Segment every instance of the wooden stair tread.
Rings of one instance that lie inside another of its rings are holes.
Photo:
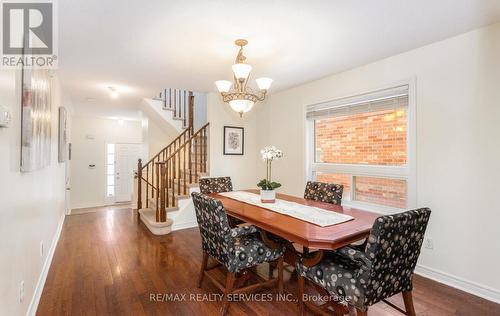
[[[167,213],[170,212],[178,211],[179,209],[179,207],[177,206],[167,206],[166,205],[165,210]],[[150,198],[149,200],[149,204],[151,209],[156,209],[156,202],[154,198]]]

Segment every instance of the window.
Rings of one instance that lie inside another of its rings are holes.
[[[115,144],[107,144],[106,149],[106,176],[107,180],[106,195],[109,199],[115,196]]]
[[[307,110],[309,149],[309,177],[318,181],[344,184],[343,202],[354,206],[379,209],[408,209],[415,199],[411,194],[414,187],[414,158],[410,149],[414,135],[413,109],[410,105],[410,84],[308,106]]]

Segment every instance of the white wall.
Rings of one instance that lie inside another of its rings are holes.
[[[146,119],[145,126],[142,127],[146,130],[143,138],[148,147],[149,159],[155,155],[161,150],[172,142],[179,134],[169,133],[166,129],[162,129],[155,121]]]
[[[143,143],[143,133],[140,121],[124,120],[122,125],[118,120],[95,117],[80,117],[76,116],[72,118],[72,146],[71,179],[72,183],[71,192],[71,209],[100,206],[107,204],[105,197],[106,180],[105,173],[105,155],[107,143]],[[91,163],[97,166],[93,169],[88,168]]]
[[[256,188],[257,178],[257,164],[258,164],[256,152],[257,148],[256,138],[257,132],[256,112],[255,111],[244,114],[243,118],[240,118],[238,114],[230,109],[228,105],[222,102],[219,95],[215,93],[209,93],[207,96],[207,118],[210,124],[209,133],[210,142],[209,153],[210,176],[231,176],[234,189],[241,189]],[[223,155],[223,126],[231,126],[244,127],[244,156],[230,155]]]
[[[194,110],[193,123],[195,131],[197,130],[205,124],[207,123],[207,94],[205,93],[197,92],[193,92],[194,98]]]
[[[9,107],[12,113],[12,121],[9,128],[0,128],[0,217],[0,315],[25,315],[42,272],[42,268],[48,257],[49,250],[64,217],[65,203],[65,165],[57,162],[58,112],[58,107],[65,104],[62,99],[58,78],[53,78],[52,103],[52,130],[51,165],[43,169],[28,173],[20,173],[21,107],[20,74],[13,71],[1,70],[0,75],[0,104]],[[20,281],[24,281],[25,294],[23,303],[18,303]],[[40,242],[44,244],[44,255],[40,256]]]
[[[416,78],[417,102],[417,201],[419,207],[428,206],[433,210],[427,235],[434,239],[434,250],[423,249],[419,264],[436,277],[473,291],[484,296],[500,300],[500,275],[497,271],[500,260],[500,245],[498,241],[500,210],[498,199],[500,195],[500,170],[497,165],[500,160],[500,23],[424,47],[281,92],[270,95],[267,108],[258,114],[259,145],[274,144],[284,151],[285,159],[275,164],[275,179],[283,183],[283,191],[298,195],[303,193],[305,181],[305,132],[304,105],[374,90],[387,85],[411,78]]]

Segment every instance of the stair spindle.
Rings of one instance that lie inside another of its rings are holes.
[[[165,191],[166,181],[165,177],[166,175],[165,164],[166,163],[163,162],[159,163],[160,167],[161,182],[160,191],[160,203],[159,216],[160,222],[165,222],[166,220],[166,216]]]
[[[189,177],[189,182],[192,183],[193,183],[192,174],[192,140],[191,140],[188,147],[188,155]]]
[[[181,104],[182,100],[181,101],[182,93],[181,95],[182,91],[180,90],[178,90],[178,115],[179,113],[178,117],[181,118],[182,116],[182,108]]]
[[[173,169],[172,184],[173,182],[172,189],[172,197],[173,205],[174,207],[176,203],[175,198],[175,188],[176,170],[176,157],[175,153],[172,157],[173,163],[172,161]]]
[[[166,170],[165,171],[165,187],[163,191],[166,193],[166,197],[165,202],[167,207],[171,206],[170,205],[168,195],[169,177],[170,168],[169,167],[169,162],[168,159],[165,163]]]
[[[177,174],[177,192],[179,196],[181,193],[181,186],[180,179],[181,181],[180,173],[181,161],[181,157],[180,153],[182,152],[179,152],[178,155],[179,159],[178,157],[177,169],[178,173]]]
[[[147,178],[146,185],[146,208],[150,207],[149,206],[149,175],[149,164],[147,164],[146,167],[146,180]]]
[[[186,186],[187,188],[186,181],[186,164],[187,160],[186,153],[186,146],[184,146],[183,151],[183,162],[184,160],[183,169],[183,185],[184,189],[183,190],[185,196],[187,193]]]
[[[138,159],[137,174],[138,183],[137,184],[137,197],[138,195],[137,202],[137,210],[143,209],[142,208],[142,159]]]
[[[195,150],[194,158],[195,162],[194,160],[195,175],[198,175],[197,160],[198,152],[197,139],[197,135],[194,139],[194,152]]]
[[[158,190],[155,198],[156,210],[156,221],[159,222],[160,220],[160,212],[159,197]],[[160,180],[159,182],[160,176],[159,178],[160,172],[160,166],[158,162],[156,164],[155,162],[156,180],[156,184],[157,188],[160,188]]]
[[[174,89],[173,94],[173,99],[174,113],[174,117],[178,116],[177,115],[176,97],[176,89]]]
[[[187,125],[187,112],[186,95],[186,91],[184,90],[183,106],[184,108],[183,125],[183,127],[186,127]]]

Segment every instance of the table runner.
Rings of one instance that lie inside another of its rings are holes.
[[[261,207],[278,213],[286,215],[323,227],[329,226],[345,222],[353,219],[353,217],[351,216],[323,209],[317,207],[309,206],[293,202],[280,199],[276,199],[276,203],[261,203],[260,195],[244,191],[234,191],[232,192],[218,193],[221,195],[236,200]]]

